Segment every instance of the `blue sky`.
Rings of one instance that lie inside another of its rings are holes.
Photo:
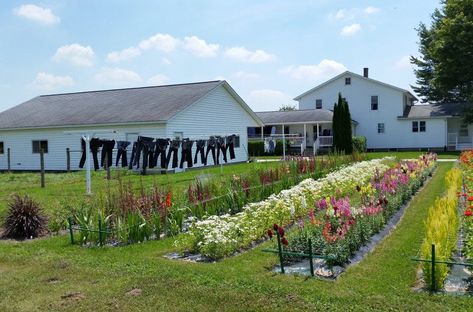
[[[276,1],[177,1],[67,0],[17,1],[1,0],[0,8],[0,111],[42,94],[190,82],[220,79],[226,79],[254,110],[276,110],[283,104],[296,104],[292,98],[345,70],[362,74],[363,67],[370,67],[370,77],[405,88],[416,82],[407,56],[418,54],[416,26],[422,21],[428,23],[434,8],[440,6],[439,0],[407,1],[337,1],[331,0],[309,1],[298,0]]]

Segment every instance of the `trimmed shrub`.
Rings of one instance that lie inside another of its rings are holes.
[[[260,141],[249,141],[248,144],[248,152],[250,157],[261,156],[282,156],[283,154],[283,141],[281,140],[276,140],[275,153],[273,154],[269,154],[264,152],[264,142]],[[288,141],[286,141],[286,153],[287,153],[289,145]]]
[[[7,238],[20,239],[36,238],[45,232],[47,227],[47,219],[38,203],[26,195],[23,198],[18,195],[14,195],[11,202],[9,204],[9,209],[4,224],[5,231],[3,236]]]
[[[360,152],[358,153],[362,153],[366,152],[367,146],[367,141],[366,137],[362,136],[353,136],[352,141],[353,147],[353,151]]]

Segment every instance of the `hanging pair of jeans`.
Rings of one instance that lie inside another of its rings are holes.
[[[182,143],[181,154],[180,168],[182,169],[183,167],[183,163],[187,161],[187,167],[189,168],[193,167],[192,156],[192,148],[194,141],[190,140],[187,138],[188,139],[183,139]]]
[[[150,143],[154,141],[154,138],[146,137],[142,136],[138,136],[137,142],[136,151],[133,164],[134,165],[138,168],[140,167],[140,159],[142,152],[143,154],[143,166],[145,163],[147,167],[148,163],[148,156],[149,146],[146,145],[146,143]]]
[[[235,159],[235,154],[234,149],[236,137],[237,136],[233,134],[233,135],[227,137],[227,146],[229,150],[230,158],[231,160]]]
[[[217,164],[219,164],[220,151],[222,151],[223,160],[227,163],[227,155],[226,157],[227,146],[225,142],[225,138],[221,137],[217,137]]]
[[[111,167],[113,163],[113,150],[115,146],[115,141],[113,140],[101,140],[102,145],[101,158],[101,167],[105,169],[105,161],[107,161],[107,167]]]
[[[169,144],[169,139],[157,139],[156,142],[156,147],[154,155],[153,163],[156,167],[158,165],[157,164],[159,156],[161,157],[160,162],[160,167],[163,168],[167,168],[166,155],[166,151],[167,147]]]
[[[178,165],[178,152],[181,142],[180,140],[176,139],[171,141],[170,146],[167,157],[166,161],[167,165],[169,165],[171,157],[171,154],[173,154],[172,164],[172,168],[176,168]]]
[[[206,141],[204,140],[197,140],[196,143],[196,150],[194,158],[194,164],[197,163],[197,157],[200,152],[201,158],[201,163],[204,164],[205,162],[205,147]]]
[[[145,143],[148,149],[148,164],[149,168],[154,168],[155,166],[154,160],[154,156],[156,152],[156,142],[152,141],[154,142]]]
[[[118,168],[118,165],[121,158],[121,166],[124,167],[128,166],[127,157],[127,148],[130,144],[130,142],[126,141],[118,141],[116,142],[117,148],[116,165]]]
[[[129,171],[130,170],[132,169],[136,158],[136,154],[137,150],[138,142],[134,142],[132,146],[132,152],[130,157],[130,161],[128,167]]]
[[[89,144],[90,148],[90,152],[92,153],[93,158],[94,170],[98,170],[99,168],[98,153],[99,148],[102,146],[101,140],[97,138],[91,138]],[[83,168],[87,156],[86,155],[86,151],[85,140],[81,139],[82,150],[82,154],[79,165],[80,168]]]
[[[207,165],[207,161],[209,152],[210,152],[211,150],[214,163],[214,165],[218,164],[218,160],[217,162],[216,157],[215,150],[217,141],[214,136],[211,136],[208,141],[207,144],[207,150],[206,152],[204,165]]]

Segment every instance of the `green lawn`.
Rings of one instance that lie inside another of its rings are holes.
[[[349,268],[337,281],[327,281],[275,274],[269,270],[277,261],[276,257],[260,252],[268,243],[248,252],[213,264],[191,263],[166,259],[162,256],[173,250],[173,238],[116,248],[85,248],[69,245],[67,235],[21,243],[10,241],[0,241],[0,311],[54,311],[58,310],[77,311],[272,311],[318,310],[343,311],[446,311],[463,311],[472,310],[473,298],[412,292],[411,287],[415,280],[415,264],[409,258],[416,254],[424,236],[423,221],[426,217],[428,208],[445,189],[444,176],[452,163],[441,163],[429,184],[414,199],[396,230],[359,264]],[[136,297],[125,295],[133,288],[142,288],[142,295]]]

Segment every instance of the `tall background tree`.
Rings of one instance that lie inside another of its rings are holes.
[[[284,105],[280,107],[279,110],[280,111],[294,111],[296,110],[296,106],[294,105]]]
[[[418,27],[420,57],[411,57],[411,62],[415,67],[416,81],[417,85],[412,88],[421,96],[423,102],[443,103],[454,102],[470,102],[465,115],[465,122],[473,123],[473,20],[473,0],[442,0],[440,9],[436,9],[432,15],[432,21],[430,27],[422,23]]]
[[[333,147],[335,151],[339,152],[343,152],[346,154],[351,154],[353,150],[352,143],[351,115],[349,109],[348,103],[345,98],[342,97],[341,93],[339,93],[338,98],[338,102],[334,104],[333,117],[332,123],[333,139]]]

